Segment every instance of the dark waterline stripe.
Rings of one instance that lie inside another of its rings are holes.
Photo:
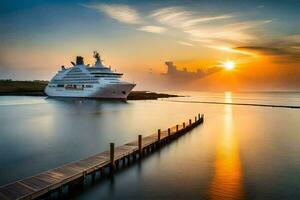
[[[165,100],[163,101],[176,102],[189,103],[193,103],[210,104],[216,104],[227,105],[231,105],[248,106],[252,106],[267,107],[284,108],[296,109],[300,109],[300,106],[283,105],[264,104],[260,104],[244,103],[232,103],[222,102],[206,101],[190,101],[174,100]]]

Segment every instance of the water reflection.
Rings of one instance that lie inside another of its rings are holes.
[[[217,144],[216,159],[214,165],[215,168],[212,182],[210,188],[209,193],[210,199],[243,199],[243,192],[242,177],[241,164],[239,154],[239,145],[237,140],[236,135],[233,129],[232,106],[227,104],[224,108],[225,109],[223,133],[221,131],[217,138]],[[232,103],[232,95],[230,92],[226,92],[224,98],[226,103]]]

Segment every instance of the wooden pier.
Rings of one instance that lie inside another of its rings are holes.
[[[189,121],[162,131],[158,129],[157,133],[144,137],[141,135],[138,136],[138,140],[128,143],[122,146],[115,147],[114,143],[110,143],[110,150],[97,154],[85,159],[67,164],[63,166],[53,169],[47,171],[34,176],[23,179],[10,184],[6,185],[0,187],[0,200],[33,199],[41,199],[46,198],[53,193],[57,192],[59,194],[63,193],[63,190],[67,189],[70,194],[73,185],[84,184],[84,180],[88,177],[94,182],[96,173],[102,174],[109,170],[110,174],[113,174],[119,167],[122,161],[122,166],[124,166],[128,163],[142,158],[167,144],[204,122],[204,115],[198,114],[194,120],[189,119]]]

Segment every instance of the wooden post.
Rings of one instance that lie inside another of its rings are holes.
[[[176,124],[176,132],[178,132],[179,128],[178,124],[177,126]]]
[[[168,129],[168,136],[172,135],[171,134],[171,131],[169,127]]]
[[[59,189],[59,197],[62,197],[63,193],[63,186],[60,186]]]
[[[198,114],[198,120],[200,120],[200,114]]]
[[[114,156],[114,143],[110,143],[110,157],[111,171],[114,171],[116,167],[115,165]]]
[[[183,128],[185,128],[185,122],[183,122]]]
[[[115,163],[117,169],[119,169],[119,160],[116,160]]]
[[[92,172],[91,176],[92,180],[92,183],[96,182],[95,181],[96,172]]]
[[[161,129],[158,129],[158,139],[160,142],[161,136]]]
[[[103,177],[104,175],[104,168],[102,166],[99,171],[100,173],[100,177]]]
[[[130,160],[130,155],[128,155],[126,156],[127,160],[127,164],[130,165],[131,159]]]
[[[138,143],[139,153],[140,158],[142,154],[142,135],[138,135]]]
[[[195,115],[195,122],[197,122],[197,117]]]
[[[192,123],[192,120],[190,118],[189,120],[189,125],[193,124]]]

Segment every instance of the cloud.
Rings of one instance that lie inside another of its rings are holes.
[[[133,24],[137,24],[141,23],[141,20],[139,15],[137,11],[133,8],[127,5],[119,4],[104,4],[98,3],[100,4],[88,4],[90,5],[82,4],[81,5],[88,8],[94,9],[105,14],[110,17],[120,22],[124,23]]]
[[[279,55],[286,54],[286,50],[285,50],[281,48],[270,47],[258,46],[243,46],[241,47],[237,47],[234,49],[248,50],[253,51],[262,52],[266,54],[273,55]]]
[[[220,44],[223,40],[225,44],[228,43],[234,43],[252,40],[254,37],[246,33],[237,30],[231,29],[224,29],[220,27],[212,27],[214,28],[197,29],[199,28],[191,29],[183,32],[189,34],[191,40],[208,42],[216,44]]]
[[[236,17],[230,14],[225,14],[209,16],[202,16],[195,12],[182,7],[174,6],[176,7],[170,7],[162,8],[152,11],[149,16],[154,19],[161,24],[170,27],[175,28],[174,31],[180,31],[185,34],[187,34],[187,38],[191,41],[195,41],[200,43],[200,45],[209,46],[214,49],[247,55],[254,55],[254,53],[250,52],[233,49],[228,47],[229,46],[233,47],[236,46],[249,44],[251,41],[255,41],[258,37],[250,30],[259,26],[273,22],[270,20],[258,20],[238,21],[236,18],[234,23],[227,20],[231,19]],[[226,19],[225,23],[222,21]]]
[[[159,22],[166,25],[174,27],[185,28],[196,25],[197,24],[211,21],[228,19],[234,17],[231,15],[227,15],[207,16],[200,16],[195,13],[195,12],[187,10],[182,7],[166,7],[168,8],[163,8],[155,10],[149,16],[155,19]]]
[[[166,32],[167,29],[163,27],[159,26],[143,26],[139,28],[136,30],[145,31],[143,32],[158,33],[162,33]]]
[[[247,21],[232,23],[225,24],[223,25],[219,24],[214,26],[203,26],[197,27],[199,26],[192,27],[183,31],[189,35],[189,40],[197,41],[201,43],[206,46],[211,46],[215,49],[224,51],[224,47],[231,47],[245,45],[249,44],[253,41],[257,40],[257,36],[252,33],[252,32],[248,30],[264,24],[271,23],[271,20],[256,20],[254,21]],[[230,51],[237,53],[248,54],[248,52],[239,52],[232,49]],[[228,48],[225,48],[227,52]]]
[[[248,49],[243,49],[235,48],[224,46],[211,45],[207,45],[207,47],[215,49],[222,51],[224,51],[234,53],[250,56],[256,56],[256,54],[255,53],[250,51],[245,51]]]
[[[155,10],[150,10],[148,14],[142,15],[135,9],[127,5],[121,4],[112,4],[94,3],[96,4],[81,5],[87,8],[94,9],[120,22],[134,25],[135,30],[146,32],[160,34],[171,34],[176,35],[176,42],[181,45],[190,46],[200,45],[222,51],[252,56],[256,55],[257,50],[239,49],[239,47],[244,47],[248,46],[258,39],[257,35],[253,33],[252,29],[265,24],[271,23],[273,20],[251,20],[245,21],[236,19],[235,15],[229,14],[217,14],[209,16],[203,16],[193,10],[177,6],[160,8]],[[286,40],[285,42],[299,39],[299,36],[295,36]],[[186,39],[194,42],[192,43],[184,41]],[[234,22],[232,22],[231,18],[234,18]],[[135,26],[139,24],[139,28]],[[298,49],[296,45],[294,49]]]
[[[215,66],[205,70],[200,68],[199,68],[194,72],[186,70],[189,68],[185,67],[184,66],[183,70],[179,70],[174,64],[173,62],[169,61],[164,63],[167,65],[167,72],[163,74],[161,74],[165,76],[174,82],[179,85],[182,84],[205,77],[213,74],[220,71],[223,68]]]
[[[197,23],[204,22],[212,21],[216,20],[227,19],[234,17],[230,15],[218,15],[220,16],[204,17],[200,17],[195,19],[191,19],[187,21],[184,25],[187,27],[188,26],[196,25]]]
[[[248,29],[252,28],[265,24],[271,23],[273,21],[271,20],[252,20],[250,21],[246,21],[235,23],[233,23],[223,26],[223,28],[230,29],[232,29],[236,31],[239,30],[239,31]]]
[[[286,45],[295,46],[300,46],[300,34],[294,34],[296,35],[291,35],[284,37],[283,38],[281,42],[282,43]]]
[[[191,47],[195,45],[192,44],[187,42],[181,41],[177,41],[177,43],[185,46],[191,46]]]
[[[274,57],[282,61],[284,60],[290,62],[296,61],[300,61],[300,49],[294,48],[293,47],[295,46],[289,46],[283,45],[279,43],[275,43],[277,44],[270,44],[263,46],[245,46],[235,47],[236,50],[246,50],[252,52],[257,52],[264,55]]]

